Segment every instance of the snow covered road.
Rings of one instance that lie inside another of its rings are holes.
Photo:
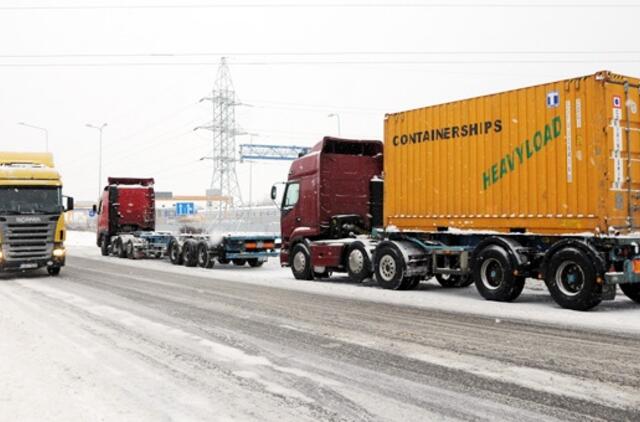
[[[261,269],[218,267],[212,270],[171,266],[165,262],[120,260],[100,257],[88,234],[72,234],[68,265],[57,279],[38,274],[0,277],[0,420],[179,420],[405,420],[638,420],[640,416],[640,307],[624,298],[603,305],[596,312],[582,313],[558,309],[537,286],[530,286],[517,304],[485,303],[472,288],[461,291],[444,291],[427,282],[416,292],[387,292],[374,287],[338,282],[299,282],[272,263]]]

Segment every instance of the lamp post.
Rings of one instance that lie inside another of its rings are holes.
[[[107,122],[99,126],[87,123],[85,126],[89,128],[99,130],[99,149],[98,162],[99,160],[98,169],[98,197],[100,197],[102,186],[102,161],[103,129],[107,126]]]
[[[45,136],[45,152],[48,152],[48,143],[49,145],[48,138],[48,129],[38,126],[30,124],[23,122],[18,122],[18,125],[38,130],[44,132]]]
[[[341,128],[340,115],[337,113],[332,113],[327,116],[328,117],[336,117],[337,123],[338,132],[338,136],[341,136]]]

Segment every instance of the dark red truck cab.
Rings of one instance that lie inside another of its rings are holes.
[[[383,170],[383,145],[381,141],[367,140],[354,140],[325,137],[306,155],[295,160],[291,166],[281,206],[281,228],[282,246],[280,256],[281,266],[291,266],[296,277],[306,279],[329,272],[345,271],[346,250],[359,234],[369,234],[372,227],[382,223],[382,197],[381,181],[378,195],[372,195]]]
[[[155,230],[155,203],[154,178],[128,178],[108,177],[108,184],[104,189],[97,210],[98,214],[97,233],[97,245],[101,247],[105,255],[112,236],[123,233],[144,232],[150,232]]]

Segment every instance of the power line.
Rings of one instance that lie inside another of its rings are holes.
[[[551,60],[547,59],[518,60],[392,60],[358,61],[354,60],[346,61],[264,61],[234,62],[231,66],[306,66],[377,65],[459,65],[482,64],[600,64],[639,63],[640,59],[578,59],[574,60],[570,59]],[[113,67],[179,67],[202,66],[206,67],[217,66],[219,62],[104,62],[100,63],[0,63],[0,68],[76,68],[83,67],[90,68]]]
[[[192,57],[247,57],[251,56],[262,57],[310,57],[333,56],[417,56],[450,55],[512,55],[516,56],[543,55],[553,56],[558,55],[569,55],[573,56],[580,55],[635,55],[640,54],[640,50],[622,50],[618,51],[606,50],[556,50],[552,51],[534,50],[517,51],[513,50],[432,50],[417,51],[337,51],[315,52],[206,52],[169,52],[129,53],[69,53],[15,54],[8,53],[0,54],[0,58],[10,59],[53,58],[170,58],[175,57],[179,58]]]
[[[515,9],[541,9],[578,8],[583,9],[606,8],[639,8],[640,4],[620,3],[589,3],[585,4],[575,3],[502,3],[497,2],[487,3],[426,3],[404,2],[357,3],[352,2],[348,3],[253,3],[216,3],[166,4],[92,5],[81,4],[69,5],[27,5],[1,6],[0,10],[9,11],[61,11],[84,10],[133,10],[138,9],[142,10],[165,9],[169,10],[192,9],[332,9],[376,9],[399,8],[409,9],[413,8],[448,9],[473,8],[477,9],[492,8]]]

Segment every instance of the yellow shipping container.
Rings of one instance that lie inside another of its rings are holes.
[[[445,228],[543,233],[607,232],[611,230],[626,232],[640,227],[640,115],[638,109],[640,101],[640,80],[607,72],[600,72],[592,75],[387,115],[385,123],[385,222],[402,229],[430,231]]]

